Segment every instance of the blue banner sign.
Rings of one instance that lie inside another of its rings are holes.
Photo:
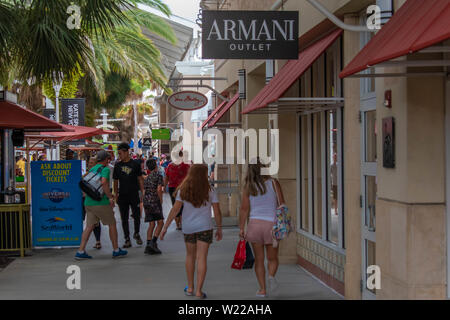
[[[71,161],[31,161],[32,210],[32,220],[33,246],[38,247],[53,246],[77,246],[80,244],[82,231],[82,194],[78,184],[81,179],[81,160],[73,160]]]

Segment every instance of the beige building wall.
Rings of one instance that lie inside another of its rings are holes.
[[[380,157],[378,164],[378,199],[376,203],[377,209],[377,261],[382,273],[382,289],[378,291],[378,299],[446,299],[446,243],[445,178],[445,168],[444,81],[442,77],[403,78],[395,82],[390,79],[377,80],[377,111],[378,115],[377,126],[381,128],[383,118],[394,116],[396,134],[395,142],[396,168],[392,169],[382,168],[382,142],[381,129],[378,139],[378,150]],[[393,109],[387,109],[382,105],[384,90],[392,89],[393,101]]]
[[[376,232],[377,237],[376,260],[381,269],[381,290],[377,290],[377,299],[446,299],[446,277],[447,269],[445,174],[445,81],[443,77],[410,77],[406,78],[381,78],[376,82],[377,90],[377,125],[380,133],[377,139],[379,159],[377,171],[378,177],[378,188]],[[382,120],[386,117],[395,117],[395,149],[396,165],[394,169],[383,168],[382,159]],[[392,110],[383,106],[385,90],[392,90]],[[405,68],[390,69],[386,68],[384,72],[407,72]],[[442,57],[420,55],[421,58],[438,59]],[[397,10],[404,0],[394,1]],[[418,54],[407,58],[418,59]]]

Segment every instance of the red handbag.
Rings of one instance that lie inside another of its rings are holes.
[[[243,267],[246,260],[246,241],[244,240],[240,240],[238,244],[237,248],[231,268],[241,270]]]

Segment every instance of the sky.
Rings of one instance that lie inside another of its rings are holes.
[[[164,2],[168,5],[171,10],[173,14],[190,20],[194,23],[197,18],[197,15],[199,11],[199,4],[200,0],[164,0]]]
[[[164,3],[168,5],[172,13],[171,19],[174,21],[193,28],[194,30],[194,38],[200,27],[194,22],[196,21],[200,6],[200,0],[163,0]],[[152,8],[142,4],[138,4],[139,8],[146,10],[162,17],[168,18],[160,12]]]

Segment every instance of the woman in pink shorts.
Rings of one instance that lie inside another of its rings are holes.
[[[278,204],[277,195],[280,200],[280,204],[284,204],[284,199],[280,185],[278,181],[267,176],[261,175],[261,170],[264,166],[258,160],[257,164],[249,164],[241,203],[240,214],[240,237],[245,239],[251,243],[255,257],[255,272],[260,288],[255,295],[258,297],[267,297],[264,260],[266,251],[268,261],[269,285],[269,290],[272,294],[278,286],[275,277],[279,264],[278,257],[278,246],[273,246],[274,241],[272,235],[272,231],[275,221]],[[245,232],[245,225],[249,217],[246,234]]]

